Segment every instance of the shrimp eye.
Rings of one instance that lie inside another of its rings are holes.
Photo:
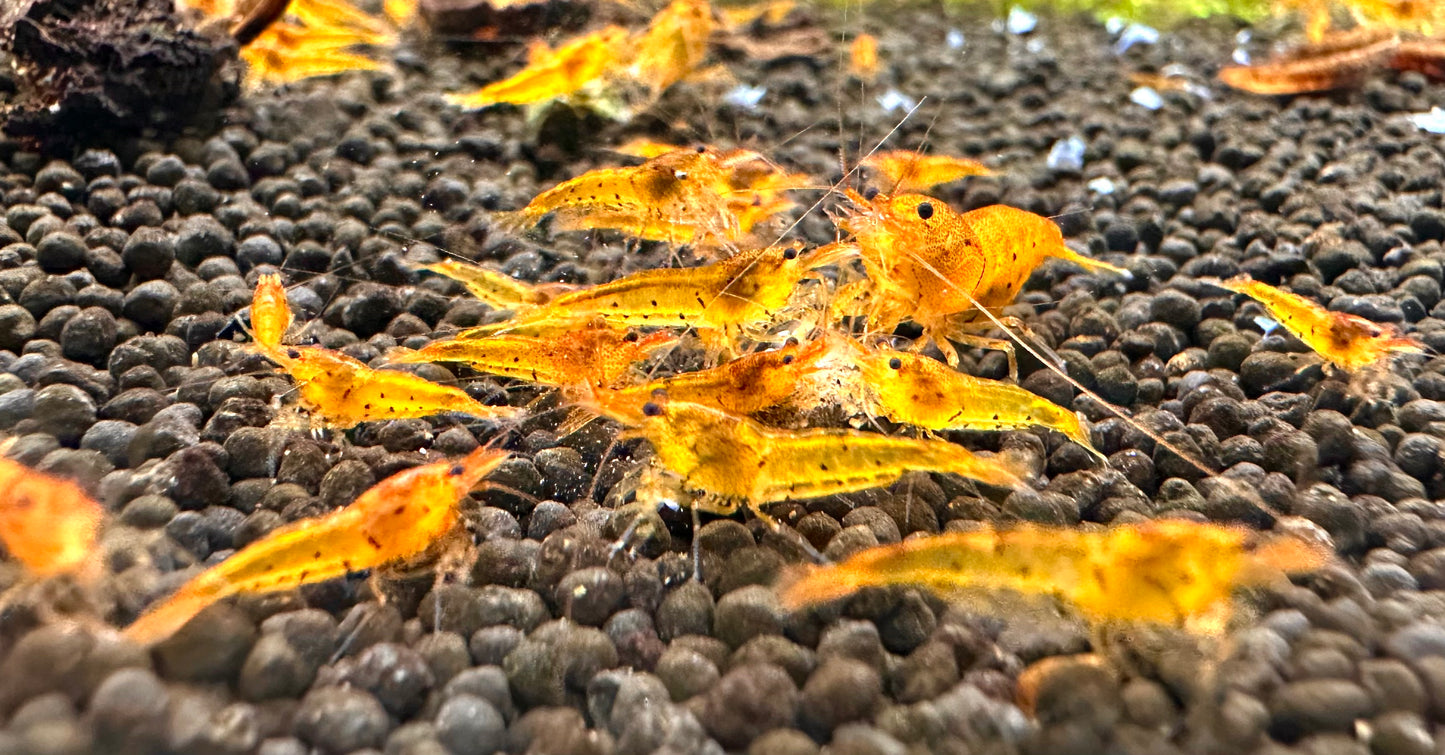
[[[705,145],[699,145],[695,147],[695,151],[699,154],[705,153],[707,149]]]
[[[889,363],[889,367],[894,370],[901,370],[902,362],[900,358],[895,357],[890,359]]]
[[[301,354],[298,350],[294,349],[288,349],[287,354],[289,358],[296,359],[300,358]]]
[[[880,192],[878,188],[874,187],[868,187],[863,193],[864,199],[870,201],[874,200]]]
[[[792,260],[797,258],[799,252],[794,248],[789,248],[783,252],[783,257],[787,260]]]
[[[789,337],[785,342],[785,346],[796,346],[801,342],[795,337]]]
[[[917,207],[917,213],[920,218],[924,220],[930,219],[934,213],[934,208],[932,204],[928,202],[922,202]]]
[[[679,180],[687,180],[688,174],[686,171],[678,170],[674,172],[675,178]]]
[[[654,402],[648,402],[643,405],[642,410],[644,415],[650,417],[657,417],[662,415],[663,411],[661,406]]]
[[[634,343],[638,341],[640,337],[638,333],[634,331],[629,331],[624,337],[623,341],[630,343]]]
[[[788,365],[792,364],[795,360],[795,355],[789,354],[783,357],[781,361],[783,365]]]
[[[463,475],[462,474],[466,471],[463,465],[458,464],[451,467],[448,471],[449,475],[454,477]]]

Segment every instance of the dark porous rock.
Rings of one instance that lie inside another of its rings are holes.
[[[238,609],[224,603],[217,603],[207,608],[169,637],[156,645],[153,652],[158,669],[169,679],[196,682],[224,681],[234,678],[244,663],[257,636],[256,628],[250,619]]]
[[[614,751],[614,741],[606,731],[589,730],[581,713],[571,708],[551,707],[542,707],[527,712],[508,731],[506,752],[527,753],[556,753],[560,755],[606,755]]]
[[[626,609],[613,614],[604,624],[603,629],[619,653],[619,664],[644,671],[652,671],[666,646],[657,635],[651,616],[640,609]]]
[[[27,309],[17,304],[9,303],[0,304],[0,349],[16,352],[20,351],[35,333],[36,327],[36,319]]]
[[[690,579],[668,593],[658,609],[656,623],[660,638],[666,641],[685,635],[710,635],[714,625],[715,603],[711,592],[704,584]]]
[[[140,280],[152,280],[165,276],[176,258],[175,241],[171,234],[158,228],[142,227],[134,231],[122,250],[122,260]]]
[[[574,700],[584,692],[588,683],[600,671],[615,667],[618,663],[618,654],[610,639],[602,631],[561,621],[555,621],[538,627],[505,658],[503,665],[518,703],[523,706],[558,705]]]
[[[402,312],[404,304],[399,293],[391,287],[372,284],[356,287],[353,291],[353,298],[345,307],[342,313],[342,323],[344,327],[362,338],[367,338],[384,330],[392,319]]]
[[[443,700],[462,695],[470,695],[487,701],[508,721],[515,720],[517,713],[505,673],[498,665],[480,665],[460,672],[450,680],[440,692]]]
[[[393,725],[385,709],[377,699],[363,691],[344,687],[319,687],[309,692],[301,701],[295,712],[292,726],[295,736],[330,755],[341,755],[366,748],[380,748]]]
[[[35,430],[52,435],[64,445],[76,446],[84,434],[96,420],[96,405],[92,398],[79,388],[64,384],[53,384],[40,389],[35,393],[32,411],[32,418]]]
[[[749,664],[729,672],[702,698],[698,716],[704,727],[720,744],[729,749],[743,749],[765,732],[789,726],[797,715],[801,701],[801,693],[787,672],[778,667],[767,664]]]
[[[106,752],[139,754],[157,752],[164,748],[168,708],[171,702],[171,696],[164,684],[149,669],[130,668],[117,671],[105,679],[96,690],[90,701],[89,714],[95,726],[96,744]]]
[[[779,603],[776,592],[771,588],[758,585],[753,585],[736,590],[725,595],[717,603],[714,621],[714,629],[717,637],[736,649],[755,636],[766,634],[780,634],[783,628],[784,611]]]
[[[316,670],[281,634],[263,634],[252,647],[239,673],[238,691],[243,699],[254,702],[276,699],[294,699],[302,694],[311,686]]]
[[[60,334],[61,353],[68,359],[96,366],[105,366],[111,350],[115,345],[117,336],[117,323],[111,312],[99,307],[86,307],[66,323]]]
[[[833,658],[819,666],[808,679],[802,688],[799,712],[801,729],[818,739],[825,739],[841,724],[870,719],[882,700],[882,680],[877,671],[867,664],[847,658]]]
[[[137,286],[125,296],[122,312],[126,318],[132,320],[146,330],[154,332],[163,332],[170,321],[172,314],[179,299],[179,292],[170,282],[162,280],[151,280]]]
[[[657,661],[654,671],[663,682],[674,702],[681,702],[710,690],[721,676],[719,669],[712,661],[694,650],[684,647],[673,645],[663,652]]]
[[[79,444],[81,449],[92,450],[102,453],[113,466],[123,466],[127,461],[127,449],[135,434],[137,427],[133,423],[108,419],[98,421],[89,428],[82,437]]]
[[[1373,713],[1374,705],[1367,691],[1352,681],[1335,679],[1320,679],[1288,683],[1278,690],[1270,700],[1271,719],[1270,732],[1272,736],[1285,741],[1293,741],[1312,733],[1335,731],[1347,732],[1352,731],[1356,720],[1367,717]]]
[[[281,483],[293,483],[299,485],[314,494],[318,492],[321,482],[330,466],[326,452],[316,442],[303,438],[293,438],[287,445],[282,455],[280,467],[277,472],[277,481]]]
[[[366,691],[383,705],[390,714],[400,720],[405,720],[421,708],[436,680],[424,658],[414,649],[396,643],[384,642],[372,645],[353,658],[346,659],[327,675],[327,681]]]
[[[508,624],[481,628],[468,639],[468,650],[475,664],[500,667],[507,655],[513,651],[524,639],[524,633]]]
[[[956,684],[960,678],[958,664],[953,647],[943,642],[929,641],[920,646],[906,657],[895,678],[896,698],[903,703],[912,703],[935,698]]]
[[[526,587],[536,567],[541,545],[535,541],[496,537],[485,540],[476,546],[476,554],[471,573],[471,583],[478,586],[497,585],[514,588]]]
[[[457,694],[448,698],[438,709],[435,719],[437,739],[454,755],[490,755],[505,748],[506,742],[506,721],[494,705],[484,698],[469,694]]]
[[[166,494],[184,509],[196,509],[223,504],[226,500],[229,487],[229,478],[217,464],[212,454],[199,447],[183,448],[168,459],[167,464],[173,481]]]
[[[322,505],[330,509],[340,508],[350,503],[376,483],[376,479],[369,466],[360,461],[347,459],[339,462],[328,470],[319,483],[318,494]]]
[[[84,265],[86,247],[83,240],[73,233],[55,232],[45,236],[35,248],[35,258],[41,269],[48,273],[55,274],[65,273],[78,269]]]
[[[787,671],[797,684],[803,685],[819,664],[815,652],[780,635],[758,635],[733,652],[727,664],[728,668],[736,668],[749,663],[765,663],[777,666]]]

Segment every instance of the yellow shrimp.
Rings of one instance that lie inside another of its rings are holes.
[[[824,247],[800,253],[796,246],[779,246],[745,251],[721,262],[695,268],[644,270],[617,280],[558,296],[546,305],[521,311],[510,321],[465,330],[461,337],[474,338],[507,331],[532,332],[572,328],[597,318],[616,326],[694,328],[713,354],[730,353],[744,336],[773,322],[789,304],[799,284],[814,269],[839,262],[852,251],[845,245]]]
[[[1093,531],[1025,525],[1004,529],[984,529],[915,539],[863,551],[838,564],[803,569],[783,578],[782,601],[794,609],[834,600],[869,586],[916,585],[944,594],[979,589],[1056,596],[1067,601],[1092,621],[1128,621],[1220,627],[1227,616],[1231,594],[1236,588],[1282,580],[1286,574],[1320,569],[1329,559],[1328,549],[1286,534],[1251,543],[1259,533],[1237,526],[1169,520],[1158,520]]]
[[[288,589],[416,558],[456,528],[459,519],[457,504],[461,498],[507,458],[508,453],[481,447],[458,461],[442,461],[402,471],[376,484],[346,507],[316,519],[298,521],[274,531],[184,584],[178,592],[148,610],[123,632],[131,640],[146,646],[165,639],[207,606],[230,595]]]
[[[853,358],[861,371],[867,391],[878,413],[893,421],[933,430],[1011,430],[1032,427],[1044,427],[1061,433],[1107,463],[1106,457],[1092,445],[1082,415],[1059,406],[1014,384],[979,378],[957,371],[933,359],[916,354],[880,348],[871,350],[858,346]]]
[[[1392,354],[1422,354],[1425,350],[1419,342],[1402,334],[1391,325],[1374,322],[1361,317],[1339,312],[1331,312],[1313,301],[1254,280],[1245,274],[1215,284],[1232,291],[1249,296],[1263,305],[1271,318],[1333,365],[1345,370],[1352,370],[1375,364]]]
[[[392,370],[376,370],[342,353],[318,347],[292,347],[272,356],[296,382],[303,405],[335,429],[347,429],[368,421],[425,417],[443,413],[458,412],[484,418],[503,419],[515,417],[520,410],[512,407],[483,405],[458,388],[434,383],[417,376]]]
[[[437,341],[415,351],[396,349],[388,357],[392,363],[416,363],[450,361],[463,362],[480,371],[566,389],[606,389],[620,387],[633,364],[678,339],[674,334],[662,332],[641,336],[635,333],[623,333],[604,326],[566,332],[544,337],[510,334],[496,335],[484,338],[460,338]]]
[[[63,574],[86,575],[96,564],[91,560],[95,554],[97,534],[103,519],[103,508],[74,482],[37,471],[3,456],[14,441],[10,439],[0,443],[0,512],[0,541],[8,553],[35,575],[47,577]]]
[[[847,194],[853,205],[839,221],[839,226],[856,237],[871,291],[870,326],[887,333],[907,318],[923,326],[925,337],[918,342],[920,348],[930,340],[937,344],[951,365],[957,365],[957,354],[947,339],[1001,349],[1009,353],[1011,375],[1018,374],[1011,343],[979,338],[964,331],[986,327],[992,321],[976,310],[982,307],[998,318],[998,310],[1013,302],[1034,269],[1047,257],[1056,257],[1093,269],[1128,275],[1124,269],[1074,253],[1065,245],[1059,228],[1047,218],[1000,204],[959,214],[940,200],[916,194],[861,196],[850,190]]]
[[[616,26],[608,26],[577,39],[553,51],[543,42],[535,41],[529,51],[529,60],[526,67],[509,78],[494,82],[472,93],[446,96],[449,102],[465,109],[478,109],[501,103],[524,105],[539,103],[576,93],[593,82],[601,79],[613,69],[626,39],[626,30]]]
[[[907,439],[851,430],[819,429],[792,432],[771,430],[751,420],[697,404],[665,400],[644,406],[645,421],[625,435],[649,440],[663,468],[682,479],[686,487],[704,493],[707,499],[693,505],[726,515],[744,505],[764,519],[763,504],[790,499],[803,499],[858,491],[890,484],[912,470],[957,474],[999,487],[1024,487],[1020,474],[1002,459],[977,456],[962,447],[944,441]]]
[[[281,352],[283,338],[293,322],[293,318],[279,274],[262,274],[259,278],[253,294],[251,309],[251,332],[257,348],[263,354],[271,356]]]
[[[893,150],[875,153],[864,158],[860,163],[877,171],[890,187],[890,191],[895,193],[916,192],[971,176],[992,175],[992,171],[976,160],[943,155],[927,155],[905,150]]]
[[[525,305],[544,305],[557,295],[575,290],[575,286],[558,283],[530,284],[474,263],[456,259],[448,259],[441,262],[420,266],[425,270],[442,275],[462,283],[472,296],[496,309],[508,310],[517,309]]]
[[[827,353],[821,340],[805,345],[792,343],[778,349],[759,352],[744,356],[713,368],[671,376],[640,385],[611,391],[607,398],[599,402],[605,415],[624,424],[637,425],[646,421],[641,408],[659,392],[664,393],[669,401],[695,403],[731,414],[749,416],[782,404],[798,393],[800,381],[819,368],[819,360]]]

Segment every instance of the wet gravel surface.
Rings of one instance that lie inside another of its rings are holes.
[[[597,148],[643,134],[753,146],[824,181],[899,124],[874,98],[893,86],[925,103],[888,144],[981,157],[1002,174],[957,185],[943,195],[961,210],[1001,201],[1055,217],[1083,248],[1136,273],[1127,284],[1046,264],[1021,299],[1033,329],[1060,350],[1072,375],[1287,513],[1327,530],[1342,558],[1316,577],[1252,594],[1227,640],[1130,626],[1104,638],[1047,611],[984,614],[908,589],[873,590],[828,608],[790,616],[765,586],[799,548],[749,520],[710,519],[696,535],[704,579],[692,581],[690,517],[627,503],[630,446],[597,469],[613,431],[602,422],[559,439],[560,412],[541,411],[511,429],[453,418],[363,426],[340,442],[287,428],[273,401],[291,388],[265,361],[244,352],[234,322],[259,274],[282,268],[308,339],[366,359],[493,316],[453,284],[409,271],[445,250],[532,280],[593,282],[667,261],[666,249],[630,250],[609,235],[527,241],[491,230],[488,210],[517,208],[540,189],[609,159],[555,146],[576,124],[558,117],[531,131],[517,111],[462,115],[439,97],[493,78],[502,62],[423,48],[404,54],[396,77],[347,76],[247,98],[220,130],[51,158],[0,140],[0,432],[19,436],[12,457],[82,481],[114,514],[103,543],[106,578],[94,594],[17,588],[0,614],[0,753],[578,753],[1377,753],[1437,753],[1445,711],[1445,361],[1432,358],[1354,378],[1329,373],[1295,341],[1261,333],[1257,310],[1196,281],[1243,271],[1377,321],[1399,323],[1437,352],[1445,348],[1444,143],[1401,117],[1445,99],[1445,89],[1413,74],[1382,77],[1334,98],[1268,99],[1165,91],[1158,111],[1132,103],[1128,73],[1180,62],[1202,82],[1231,54],[1234,30],[1197,26],[1117,56],[1103,27],[1045,20],[1032,36],[1010,37],[980,23],[922,12],[860,21],[880,36],[885,71],[865,93],[827,57],[734,63],[740,81],[768,87],[759,109],[718,104],[685,87],[629,127],[603,129]],[[440,454],[457,455],[496,438],[516,454],[492,478],[527,497],[481,492],[467,504],[477,558],[439,583],[429,570],[384,581],[382,602],[364,576],[216,605],[149,653],[108,632],[195,573],[282,524],[343,506],[376,480]],[[889,489],[771,509],[829,557],[978,520],[1111,523],[1171,514],[1268,526],[1272,518],[1236,486],[1193,485],[1201,474],[1025,359],[1023,385],[1090,414],[1113,471],[1090,470],[1087,454],[1053,436],[958,436],[975,447],[1033,449],[1047,473],[1039,488],[991,500],[960,480],[913,475]],[[541,392],[428,365],[421,374],[464,382],[478,399],[524,405]],[[1104,666],[1066,659],[1032,681],[1033,716],[1016,706],[1019,675],[1030,663],[1095,647],[1111,658]],[[1084,148],[1080,165],[1048,164],[1050,150],[1074,136]],[[796,231],[813,242],[833,238],[828,220],[814,213]],[[965,368],[1000,378],[1002,356],[971,354]],[[20,581],[14,565],[0,565],[0,587]],[[961,50],[944,42],[951,25],[964,34]]]

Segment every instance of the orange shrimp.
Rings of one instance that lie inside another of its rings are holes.
[[[858,491],[890,484],[912,470],[957,474],[999,487],[1022,487],[1026,485],[1010,463],[1001,458],[978,456],[956,444],[934,440],[914,440],[852,430],[818,429],[789,432],[768,429],[754,421],[702,405],[675,401],[645,404],[645,421],[624,436],[647,438],[663,468],[682,479],[685,486],[705,494],[694,506],[725,515],[745,506],[765,520],[771,521],[760,508],[766,503],[790,499],[803,499]]]
[[[727,174],[719,152],[706,147],[695,150],[680,150],[664,154],[633,167],[607,168],[590,171],[539,194],[523,210],[493,215],[503,226],[532,226],[551,213],[555,229],[566,231],[612,228],[643,240],[663,241],[671,244],[691,243],[712,238],[734,240],[740,235],[720,188],[727,184]]]
[[[253,296],[250,318],[252,335],[258,350],[269,356],[281,353],[283,338],[293,322],[293,318],[279,274],[262,274],[258,280]]]
[[[626,31],[619,26],[608,26],[577,39],[555,50],[550,50],[544,42],[535,41],[529,51],[529,61],[526,67],[510,78],[492,83],[473,93],[447,96],[448,102],[467,109],[477,109],[501,103],[524,105],[539,103],[571,95],[607,75],[616,65],[615,61],[623,53]]]
[[[1353,370],[1375,364],[1394,354],[1424,354],[1423,345],[1387,324],[1377,323],[1355,315],[1329,311],[1313,301],[1254,280],[1247,275],[1240,275],[1230,279],[1213,283],[1231,291],[1249,296],[1263,305],[1271,318],[1330,363],[1344,370]]]
[[[949,183],[969,176],[992,175],[992,171],[976,160],[942,155],[927,155],[905,150],[894,150],[874,153],[864,158],[860,164],[876,170],[895,193],[919,192],[941,184]]]
[[[667,377],[641,385],[613,390],[606,399],[598,402],[605,416],[628,425],[638,425],[646,420],[641,408],[660,391],[670,401],[693,403],[736,415],[749,416],[784,403],[799,392],[799,384],[809,374],[820,368],[819,361],[827,352],[823,341],[819,340],[805,345],[791,343],[780,348],[746,355],[712,368]]]
[[[489,419],[508,419],[516,416],[520,410],[512,407],[483,405],[456,387],[436,384],[414,375],[390,370],[376,370],[342,353],[318,347],[293,347],[272,356],[296,382],[303,405],[335,429],[348,429],[367,421],[426,417],[438,414],[458,412]]]
[[[441,262],[420,266],[424,270],[439,274],[462,283],[474,297],[496,309],[516,309],[524,305],[540,305],[546,303],[556,296],[576,289],[576,286],[560,283],[530,284],[474,263],[456,259],[448,259]]]
[[[7,552],[37,576],[47,577],[63,574],[83,575],[94,566],[97,534],[103,520],[103,508],[74,482],[37,471],[0,455],[0,488],[5,492],[0,497],[0,540]],[[0,442],[0,454],[5,453],[13,441]]]
[[[573,328],[598,318],[616,326],[695,328],[713,355],[731,353],[743,338],[775,321],[790,303],[800,282],[817,268],[838,263],[854,250],[846,245],[833,245],[799,253],[797,246],[779,246],[744,251],[724,261],[695,268],[644,270],[617,280],[558,296],[546,305],[521,311],[510,321],[463,330],[463,337],[479,337],[507,331],[529,332]]]
[[[867,349],[856,346],[853,359],[860,369],[869,399],[878,412],[892,421],[933,430],[1012,430],[1030,427],[1044,427],[1061,433],[1107,464],[1107,458],[1092,445],[1083,415],[1071,411],[1013,384],[979,378],[954,370],[933,359],[916,354],[881,348]]]
[[[888,195],[880,193],[865,198],[850,190],[846,193],[854,207],[846,210],[838,225],[856,238],[871,291],[870,327],[888,333],[904,319],[912,319],[924,328],[924,337],[917,344],[920,349],[930,340],[937,344],[951,366],[957,364],[957,354],[947,339],[1001,349],[1010,355],[1010,375],[1018,375],[1012,345],[1006,341],[980,338],[965,331],[988,326],[978,307],[994,313],[1013,301],[1032,272],[1046,257],[1057,257],[1088,268],[1129,276],[1127,270],[1077,254],[1065,245],[1060,230],[1050,219],[999,204],[959,214],[940,200],[917,194]]]
[[[699,68],[707,54],[709,37],[717,26],[710,4],[705,0],[673,0],[655,15],[646,31],[631,43],[637,54],[629,70],[632,77],[648,87],[655,97]]]
[[[865,81],[871,81],[876,78],[879,72],[878,41],[873,35],[866,33],[857,35],[850,46],[849,55],[850,55],[849,72]]]
[[[1236,588],[1281,581],[1287,573],[1308,572],[1322,567],[1331,556],[1326,548],[1287,534],[1252,543],[1259,533],[1237,526],[1170,520],[1158,520],[1091,531],[1029,525],[937,535],[864,550],[838,564],[801,569],[782,580],[782,603],[794,609],[838,599],[868,586],[915,585],[946,594],[967,590],[1000,590],[1062,597],[1092,621],[1125,621],[1217,627],[1227,618],[1231,594]]]
[[[452,361],[465,363],[480,371],[574,391],[617,388],[623,383],[632,365],[663,347],[676,342],[677,335],[664,332],[641,336],[635,333],[623,333],[604,326],[566,332],[547,337],[504,334],[481,338],[460,338],[437,341],[415,351],[396,349],[387,357],[394,364]]]
[[[417,558],[458,526],[458,502],[509,456],[506,452],[481,447],[460,460],[437,462],[402,471],[379,482],[346,507],[316,519],[298,521],[274,531],[184,584],[176,594],[153,606],[123,632],[129,639],[145,646],[165,639],[210,604],[232,595],[283,590]]]

